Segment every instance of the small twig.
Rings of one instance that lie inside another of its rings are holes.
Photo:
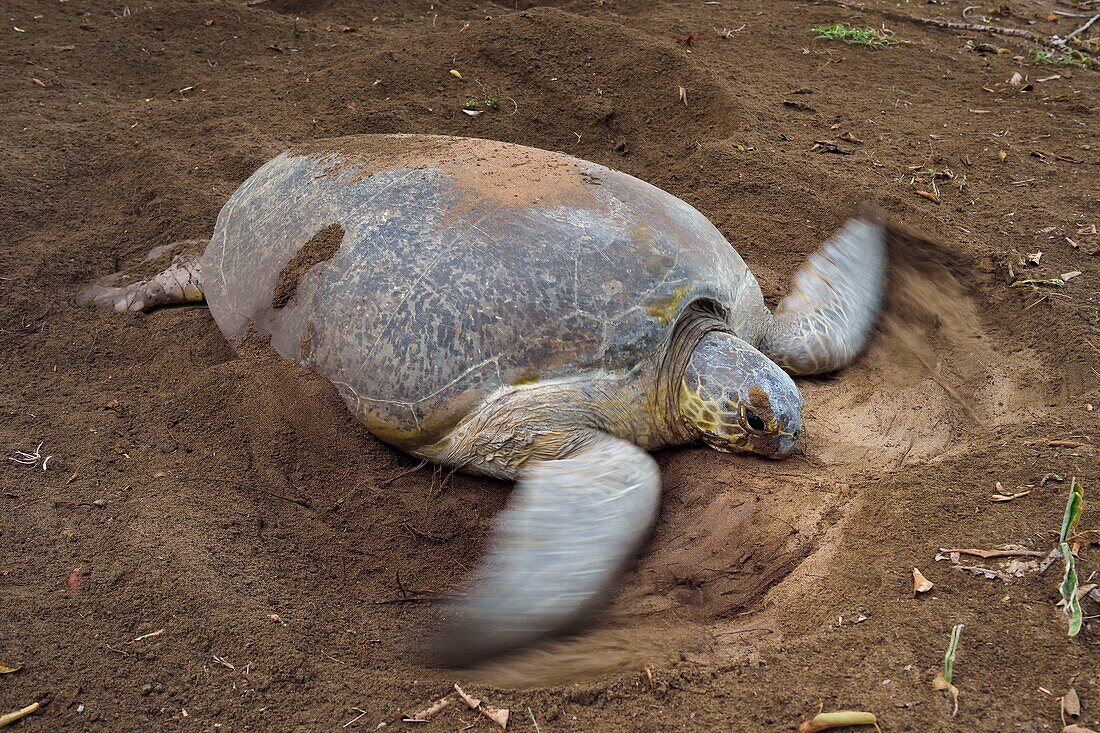
[[[352,719],[342,725],[342,728],[346,728],[353,724],[359,720],[367,714],[367,711],[360,709],[362,708],[354,707],[352,709],[360,713],[359,715]]]
[[[458,599],[464,597],[459,595],[447,595],[424,592],[424,595],[410,595],[405,597],[375,601],[373,605],[389,605],[410,603],[433,603],[448,600]]]
[[[414,590],[410,590],[405,588],[401,581],[400,572],[396,570],[396,582],[398,590],[401,594],[401,597],[393,599],[379,601],[375,601],[375,605],[385,605],[405,603],[432,602],[461,597],[439,594],[432,591]]]
[[[237,671],[236,670],[235,666],[222,657],[216,654],[212,656],[213,660],[217,663],[228,668],[233,671]]]
[[[120,649],[117,649],[113,647],[108,643],[105,642],[105,645],[108,650],[123,656],[128,656],[128,653]]]
[[[380,485],[384,487],[388,486],[398,480],[414,473],[426,466],[428,462],[426,460],[392,477],[381,482]]]
[[[418,529],[409,523],[405,522],[400,525],[400,527],[416,537],[428,540],[437,544],[444,544],[455,538],[458,534],[452,534],[445,537],[438,536],[426,531]]]
[[[2,715],[0,715],[0,727],[5,727],[37,711],[41,704],[35,701],[34,703],[16,711]]]
[[[1067,42],[1085,31],[1095,23],[1100,17],[1100,12],[1099,14],[1094,15],[1081,26],[1066,36],[1064,40]]]
[[[536,733],[541,733],[541,731],[533,713],[530,706],[528,706],[527,710],[530,717],[535,728]]]
[[[156,631],[142,635],[132,640],[131,644],[132,643],[155,637],[162,635],[166,631],[163,628]]]

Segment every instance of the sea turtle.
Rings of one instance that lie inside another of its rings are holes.
[[[288,150],[261,167],[228,199],[202,258],[179,256],[157,276],[125,283],[121,276],[83,292],[79,300],[117,312],[205,299],[221,332],[233,343],[254,328],[281,354],[316,369],[333,383],[354,415],[379,439],[429,461],[518,483],[508,506],[496,519],[492,545],[473,593],[460,603],[442,651],[450,660],[469,660],[504,652],[575,625],[606,597],[656,520],[662,481],[649,450],[701,441],[720,451],[749,451],[777,458],[790,454],[799,436],[803,400],[791,376],[833,371],[851,362],[864,347],[883,302],[887,268],[883,225],[871,214],[853,218],[802,266],[774,315],[766,307],[757,280],[722,234],[698,210],[672,195],[629,175],[563,154],[488,140],[426,135],[362,135],[310,142]]]

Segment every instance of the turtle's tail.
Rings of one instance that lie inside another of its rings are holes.
[[[205,300],[201,285],[201,254],[174,254],[164,270],[147,275],[122,272],[113,274],[84,290],[77,297],[77,303],[113,312],[131,312],[146,311],[166,306],[200,303]],[[196,239],[154,249],[144,261],[145,269],[163,259],[168,252],[196,243]]]

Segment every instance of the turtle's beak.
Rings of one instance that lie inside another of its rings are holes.
[[[797,432],[793,435],[783,434],[779,435],[775,441],[775,450],[774,457],[781,458],[788,456],[793,451],[797,444]]]

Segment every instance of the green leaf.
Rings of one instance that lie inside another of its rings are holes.
[[[953,628],[949,644],[944,659],[944,672],[943,677],[949,683],[953,683],[953,667],[960,638],[961,633],[964,628],[964,624],[956,624]]]
[[[1068,544],[1063,542],[1059,545],[1065,564],[1065,570],[1060,590],[1064,604],[1064,612],[1069,616],[1068,635],[1072,637],[1077,636],[1083,625],[1083,613],[1077,594],[1079,582],[1075,569],[1075,559]]]
[[[1083,510],[1083,503],[1084,489],[1075,476],[1071,481],[1070,493],[1067,502],[1063,518],[1062,526],[1059,538],[1059,543],[1065,543],[1072,532],[1075,530]]]

